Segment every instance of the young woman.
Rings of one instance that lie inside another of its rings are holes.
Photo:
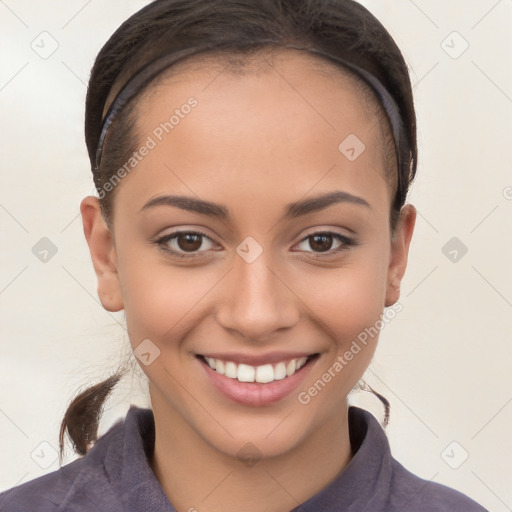
[[[124,310],[131,346],[149,382],[152,409],[131,407],[125,419],[96,439],[102,405],[121,373],[79,395],[71,404],[62,423],[61,442],[67,432],[81,457],[63,468],[1,494],[2,511],[198,511],[202,512],[369,511],[480,511],[484,509],[459,492],[414,476],[392,458],[386,437],[375,417],[360,408],[347,406],[347,395],[358,384],[375,351],[378,335],[361,336],[379,329],[384,309],[397,307],[416,215],[414,207],[405,201],[417,164],[415,115],[410,81],[404,59],[390,35],[364,7],[350,0],[156,0],[127,20],[103,47],[92,69],[86,104],[86,140],[98,197],[86,197],[81,204],[83,225],[97,277],[99,298],[107,311]]]

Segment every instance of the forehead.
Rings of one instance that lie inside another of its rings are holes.
[[[373,189],[378,196],[387,190],[382,164],[376,118],[369,112],[365,101],[352,79],[328,63],[304,52],[285,50],[268,55],[258,54],[249,59],[239,56],[229,56],[225,59],[214,59],[210,56],[192,59],[174,66],[147,90],[137,103],[136,112],[138,139],[143,141],[150,137],[156,141],[155,147],[137,167],[138,171],[130,175],[128,181],[137,181],[137,193],[141,200],[155,194],[162,188],[192,190],[206,199],[216,196],[236,200],[246,194],[248,198],[275,196],[275,200],[295,199],[316,188],[318,192],[343,187],[348,192],[371,195]],[[175,118],[178,122],[167,132],[161,128],[169,125],[169,118],[193,97],[198,105]]]
[[[331,62],[305,51],[290,49],[263,48],[248,54],[235,54],[227,52],[207,52],[177,63],[159,76],[140,96],[134,109],[141,128],[146,122],[164,118],[169,109],[176,108],[185,97],[194,94],[200,104],[193,117],[205,117],[218,110],[219,122],[223,114],[231,113],[231,123],[239,120],[241,125],[251,126],[251,119],[245,114],[258,109],[258,122],[271,113],[269,108],[279,107],[275,114],[276,122],[280,112],[295,113],[307,118],[314,117],[316,121],[310,133],[326,130],[336,131],[350,126],[355,131],[363,125],[371,125],[373,135],[378,134],[378,130],[373,129],[379,121],[374,108],[369,107],[368,94],[360,80]],[[263,129],[270,131],[271,126],[267,124]],[[339,125],[340,117],[345,127]]]

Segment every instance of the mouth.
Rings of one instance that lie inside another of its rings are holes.
[[[216,390],[229,399],[245,405],[258,406],[268,405],[280,400],[292,392],[303,380],[319,357],[319,352],[306,356],[282,358],[273,362],[256,365],[251,365],[246,362],[234,361],[229,359],[196,354],[197,359]]]
[[[286,359],[273,364],[269,363],[257,366],[200,355],[196,355],[199,359],[217,373],[231,379],[235,379],[241,382],[255,382],[264,384],[288,378],[312,361],[313,358],[318,357],[317,353],[305,357]]]

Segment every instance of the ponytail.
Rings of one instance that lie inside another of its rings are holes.
[[[386,397],[376,391],[368,384],[362,379],[354,388],[364,391],[369,392],[376,396],[381,402],[384,408],[384,415],[383,426],[384,428],[388,425],[390,417],[390,404]]]
[[[104,403],[126,372],[126,368],[119,370],[112,376],[78,394],[72,401],[68,407],[61,423],[59,437],[59,456],[61,464],[64,450],[64,439],[66,432],[70,438],[74,452],[84,457],[97,440],[97,434],[99,422],[103,411]]]

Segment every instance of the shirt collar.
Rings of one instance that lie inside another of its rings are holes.
[[[386,501],[389,490],[392,471],[392,459],[386,435],[373,415],[362,409],[351,406],[348,413],[350,439],[354,455],[349,463],[339,475],[331,483],[305,502],[289,512],[324,512],[342,509],[352,512],[378,509]],[[105,461],[105,466],[111,482],[128,512],[139,512],[143,510],[151,510],[155,512],[177,512],[166,496],[151,467],[151,459],[154,447],[155,437],[154,417],[152,410],[131,406],[124,421],[120,461],[116,458]]]
[[[354,455],[349,463],[335,479],[322,490],[290,512],[326,512],[334,510],[344,510],[352,512],[360,511],[381,510],[388,497],[392,472],[392,458],[388,441],[383,430],[373,415],[362,409],[351,406],[348,414],[350,441]]]

